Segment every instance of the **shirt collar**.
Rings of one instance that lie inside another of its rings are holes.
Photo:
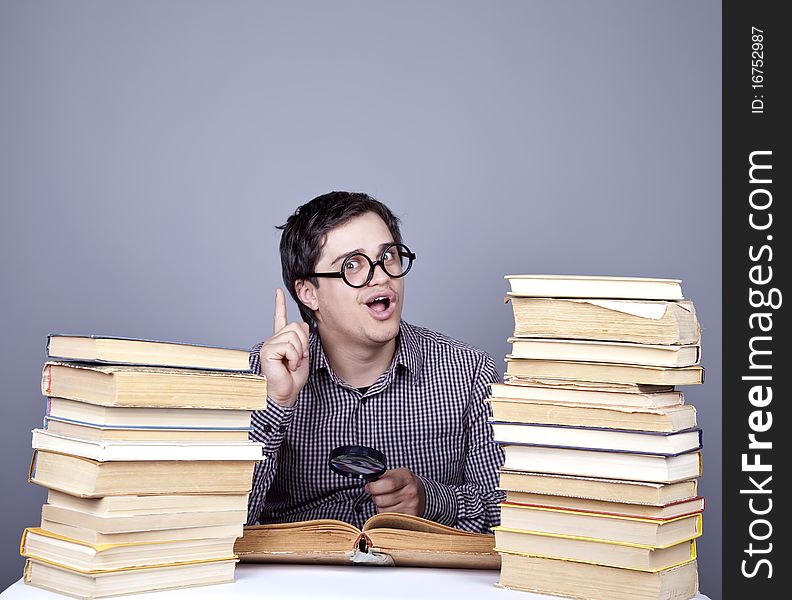
[[[402,319],[400,323],[400,330],[397,339],[397,348],[389,371],[393,371],[396,365],[406,368],[414,384],[419,380],[424,358],[421,353],[419,344],[412,326]],[[309,341],[309,349],[311,365],[311,371],[315,373],[321,370],[325,370],[335,376],[335,375],[325,353],[318,333],[312,331]]]

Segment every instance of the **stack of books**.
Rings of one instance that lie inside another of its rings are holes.
[[[499,487],[506,491],[499,527],[495,528],[496,546],[502,560],[500,587],[592,600],[685,600],[698,594],[695,538],[701,535],[704,499],[697,494],[697,479],[701,473],[701,431],[696,422],[696,412],[676,386],[703,383],[703,369],[700,365],[700,328],[693,303],[683,297],[680,281],[663,279],[521,275],[505,277],[512,287],[506,299],[513,307],[515,326],[503,384],[492,384],[490,399],[495,440],[503,446],[505,456]]]
[[[41,526],[24,530],[19,552],[27,558],[23,580],[32,585],[83,599],[233,581],[237,558],[233,550],[235,540],[242,535],[254,466],[262,457],[261,444],[248,441],[252,411],[266,407],[266,379],[248,372],[248,351],[135,339],[50,335],[47,342],[48,360],[42,369],[41,388],[47,402],[43,428],[33,430],[33,454],[29,480],[48,489],[47,503],[42,507]]]

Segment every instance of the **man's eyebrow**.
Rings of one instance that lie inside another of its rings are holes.
[[[351,250],[335,258],[330,264],[330,266],[334,265],[341,260],[346,258],[353,254],[365,254],[364,249],[360,248],[356,248],[358,249]],[[385,248],[394,244],[396,242],[391,241],[385,242],[379,245],[378,249],[380,254]]]

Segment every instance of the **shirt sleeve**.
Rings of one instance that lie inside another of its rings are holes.
[[[266,495],[272,483],[277,469],[279,449],[294,415],[295,407],[284,407],[268,398],[266,407],[262,410],[253,411],[251,421],[252,430],[249,434],[249,439],[263,444],[262,460],[255,466],[253,475],[252,486],[248,501],[248,508],[247,525],[258,524],[264,507]],[[255,345],[250,352],[249,361],[252,373],[260,374],[260,366],[259,351],[264,342]]]
[[[494,442],[492,428],[488,420],[491,415],[491,408],[485,401],[490,391],[489,384],[501,380],[491,356],[484,355],[473,378],[465,427],[467,435],[467,450],[464,468],[464,483],[460,485],[448,485],[418,475],[424,486],[426,499],[424,518],[467,531],[488,532],[500,522],[500,510],[498,504],[504,500],[505,493],[497,489],[498,471],[503,463],[503,451],[500,445]]]

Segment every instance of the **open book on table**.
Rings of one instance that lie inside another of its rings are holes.
[[[383,566],[415,566],[484,569],[499,569],[500,557],[495,551],[495,535],[467,532],[442,525],[416,516],[394,513],[380,513],[367,520],[362,529],[341,521],[325,519],[299,522],[245,526],[243,538],[237,539],[234,550],[242,562],[281,562],[327,564],[369,564]]]

